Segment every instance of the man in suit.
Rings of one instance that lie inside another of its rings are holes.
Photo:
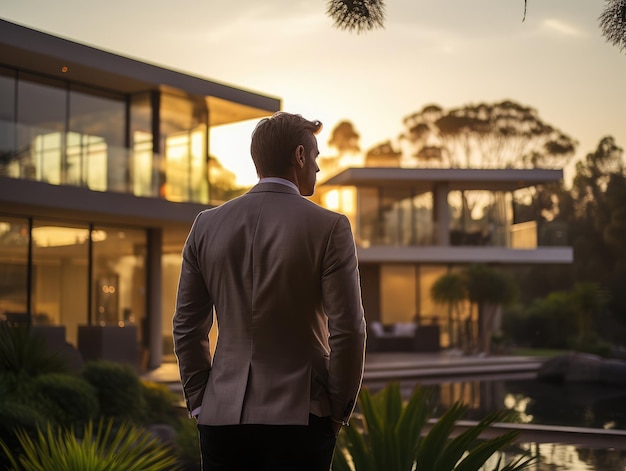
[[[245,195],[198,214],[185,244],[173,326],[174,340],[187,407],[198,422],[203,470],[329,470],[337,434],[351,416],[361,384],[364,358],[365,328],[355,246],[348,218],[323,208],[302,197],[313,195],[316,180],[318,149],[316,135],[323,125],[283,111],[260,121],[252,134],[251,153],[260,181]],[[208,333],[212,325],[214,308],[219,331],[215,354],[211,360]]]

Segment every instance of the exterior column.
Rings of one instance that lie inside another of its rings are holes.
[[[162,265],[161,261],[162,253],[162,243],[163,233],[162,229],[148,229],[147,274],[147,299],[146,314],[148,322],[148,339],[149,351],[148,368],[153,369],[161,366],[163,354],[162,323]]]
[[[449,190],[449,184],[446,182],[439,182],[434,185],[433,196],[433,215],[435,223],[435,243],[439,246],[450,246],[450,219],[447,198]]]

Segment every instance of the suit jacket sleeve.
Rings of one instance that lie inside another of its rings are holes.
[[[324,258],[322,277],[322,290],[324,310],[328,317],[330,354],[328,386],[333,418],[346,424],[353,411],[361,384],[363,373],[366,330],[362,303],[355,244],[348,219],[342,215],[338,220],[330,236]]]
[[[213,303],[199,268],[195,235],[200,215],[194,223],[183,249],[181,271],[179,281],[173,325],[173,331],[174,349],[177,356],[183,390],[187,406],[188,412],[200,407],[211,368],[211,358],[208,334],[213,322]]]

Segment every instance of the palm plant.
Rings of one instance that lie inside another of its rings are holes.
[[[16,452],[9,448],[4,442],[0,440],[0,447],[5,454],[11,471],[51,470],[58,471],[156,471],[176,469],[176,459],[169,448],[162,444],[147,431],[126,423],[114,428],[112,419],[106,422],[101,420],[96,428],[91,421],[85,428],[79,439],[71,429],[54,429],[49,423],[45,431],[38,428],[36,438],[32,438],[24,431],[17,432],[22,451]]]
[[[486,440],[480,440],[480,436],[492,423],[504,420],[508,413],[500,412],[491,414],[474,426],[452,438],[455,425],[467,411],[468,407],[461,403],[455,403],[428,431],[429,420],[434,412],[431,391],[417,387],[405,405],[402,399],[399,384],[391,383],[375,395],[371,395],[367,389],[362,390],[359,397],[359,406],[362,413],[362,426],[353,425],[341,431],[333,463],[333,471],[473,471],[481,469],[495,453],[510,445],[516,440],[518,433],[514,431]],[[492,471],[520,471],[535,461],[535,457],[522,456],[505,464],[499,459]]]
[[[478,316],[479,350],[483,352],[490,353],[493,328],[498,306],[511,305],[518,297],[518,287],[514,279],[508,273],[497,270],[487,265],[481,264],[473,264],[466,268],[463,273],[469,301],[477,306]]]
[[[450,346],[457,346],[459,336],[455,333],[454,325],[458,326],[460,322],[459,304],[466,299],[467,295],[466,289],[461,276],[454,273],[446,273],[435,282],[431,288],[431,296],[434,302],[448,305],[448,331]],[[453,321],[453,311],[456,315]]]
[[[64,358],[58,353],[51,353],[46,347],[45,341],[41,337],[31,334],[29,327],[9,325],[0,321],[0,375],[5,383],[12,389],[22,387],[27,388],[27,380],[45,373],[63,373],[69,371]]]

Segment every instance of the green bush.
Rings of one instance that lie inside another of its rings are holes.
[[[534,348],[545,348],[564,349],[568,348],[568,338],[576,334],[576,327],[573,317],[574,308],[572,304],[571,296],[567,293],[561,292],[555,292],[542,299],[537,300],[523,312],[511,309],[506,312],[503,318],[503,326],[505,335],[517,345]]]
[[[17,433],[22,451],[16,451],[0,440],[0,447],[5,454],[12,471],[50,470],[59,471],[160,471],[176,469],[176,460],[168,447],[162,444],[146,431],[126,423],[114,428],[113,420],[107,422],[101,421],[96,428],[91,422],[81,431],[79,439],[70,429],[54,429],[49,423],[45,431],[39,428],[34,438],[23,432]]]
[[[21,449],[19,440],[16,434],[18,430],[22,430],[26,434],[30,436],[35,436],[38,426],[43,424],[43,420],[40,413],[34,408],[26,404],[21,403],[12,398],[7,398],[7,396],[0,396],[0,441],[5,443],[10,450],[17,451]],[[3,450],[0,447],[0,469],[4,469],[3,464],[7,463],[7,458]]]
[[[95,388],[83,378],[74,375],[57,373],[52,373],[39,376],[31,382],[31,392],[33,401],[46,419],[63,426],[80,425],[84,426],[88,421],[97,417],[99,412],[98,394]]]
[[[141,423],[146,425],[157,424],[166,424],[176,428],[179,426],[180,412],[177,404],[178,400],[178,396],[171,392],[166,385],[147,381],[141,381],[141,385],[144,407],[140,419]]]
[[[20,326],[11,326],[0,321],[0,375],[4,384],[13,390],[22,391],[22,387],[28,379],[45,373],[60,372],[67,372],[68,368],[63,357],[58,353],[52,353],[46,349],[45,340],[39,336],[31,335],[29,327]]]
[[[480,436],[492,423],[504,420],[509,414],[503,411],[489,415],[474,426],[468,427],[455,438],[451,438],[456,424],[467,412],[469,407],[459,402],[454,404],[426,431],[427,424],[434,411],[430,390],[417,387],[406,404],[402,400],[399,383],[391,383],[373,397],[366,388],[362,389],[359,398],[359,406],[362,413],[362,424],[344,428],[340,433],[333,462],[333,471],[410,471],[417,468],[421,471],[477,471],[497,452],[511,445],[518,436],[518,432],[508,432],[482,441]],[[523,456],[506,464],[498,462],[492,471],[517,471],[528,467],[536,458]]]
[[[186,470],[196,470],[200,469],[201,463],[201,457],[199,445],[199,436],[197,426],[195,420],[185,419],[179,419],[179,425],[175,443],[176,455],[178,456],[181,467]]]
[[[132,420],[140,420],[142,412],[145,406],[143,398],[141,382],[138,376],[130,366],[108,361],[94,361],[86,364],[81,374],[97,391],[101,416]]]

